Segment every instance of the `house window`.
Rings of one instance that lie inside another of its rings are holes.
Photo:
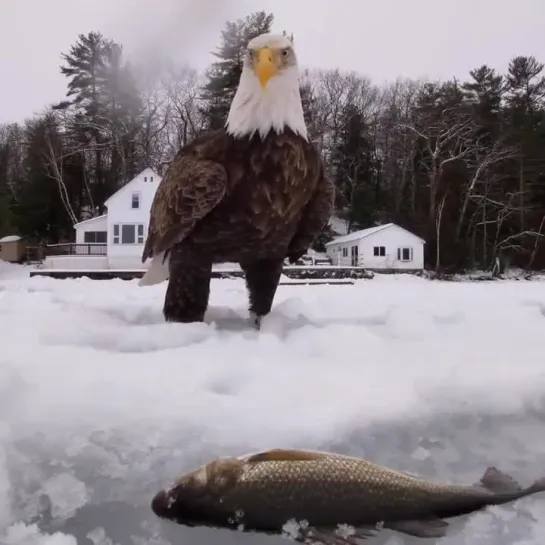
[[[147,177],[144,177],[144,182],[147,182],[148,181]]]
[[[84,234],[84,243],[107,243],[107,231],[85,231]]]
[[[153,182],[154,179],[152,175],[150,178],[150,182]]]
[[[134,244],[136,241],[136,225],[132,224],[125,224],[121,226],[121,244]]]
[[[144,224],[115,224],[113,227],[113,244],[144,244]]]
[[[348,255],[348,247],[347,249],[346,247],[342,249],[342,255],[343,257],[347,257]]]
[[[411,248],[405,247],[407,248],[398,248],[397,253],[397,259],[400,261],[406,261],[404,262],[412,261],[413,257],[413,249]]]
[[[373,255],[376,257],[383,257],[386,255],[386,251],[384,246],[375,246],[373,249]]]
[[[138,193],[133,193],[132,196],[132,200],[131,205],[132,209],[139,209],[140,207],[140,194]]]

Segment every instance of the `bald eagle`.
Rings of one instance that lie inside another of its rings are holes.
[[[166,320],[185,323],[203,321],[209,300],[211,272],[213,263],[238,262],[244,273],[250,304],[249,313],[258,329],[262,318],[270,312],[286,257],[292,263],[302,256],[326,225],[333,210],[334,186],[326,174],[321,155],[308,138],[299,88],[298,62],[292,42],[284,35],[264,34],[251,40],[244,55],[242,73],[224,128],[207,132],[181,148],[169,166],[156,192],[150,211],[149,227],[142,257],[143,263],[151,257],[151,263],[139,285],[153,285],[168,279],[163,311]]]

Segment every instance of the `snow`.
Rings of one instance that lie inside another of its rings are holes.
[[[475,483],[488,465],[497,465],[526,485],[545,474],[545,360],[543,352],[545,293],[543,281],[440,282],[404,275],[380,276],[348,286],[280,286],[274,310],[258,333],[248,328],[244,280],[212,280],[211,307],[205,324],[164,324],[161,311],[165,284],[143,289],[134,281],[56,280],[42,277],[28,278],[28,268],[12,266],[0,268],[0,543],[7,545],[144,545],[280,543],[280,539],[201,529],[187,529],[155,518],[148,505],[153,495],[182,472],[213,457],[275,447],[295,447],[327,449],[365,457],[378,463],[445,482]],[[453,521],[451,532],[443,544],[522,545],[541,544],[545,538],[545,494],[541,494]],[[366,544],[424,543],[386,530]]]
[[[4,243],[15,242],[22,240],[23,239],[19,236],[15,235],[9,235],[1,238],[0,239],[0,244]]]
[[[333,231],[340,235],[346,235],[348,231],[347,230],[348,225],[346,220],[344,220],[335,216],[332,216],[329,221],[329,225]]]
[[[394,225],[393,223],[389,223],[380,225],[361,230],[355,231],[336,238],[326,244],[326,247],[334,244],[350,242],[362,239],[372,234],[376,233]]]

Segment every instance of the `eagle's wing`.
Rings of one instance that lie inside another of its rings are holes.
[[[325,168],[322,161],[321,165],[319,179],[313,194],[305,209],[297,227],[296,233],[292,239],[288,248],[287,256],[291,263],[293,263],[303,256],[316,238],[320,234],[327,224],[333,211],[335,191],[334,185],[325,171]]]
[[[147,238],[142,257],[142,261],[167,251],[175,244],[182,241],[192,230],[197,222],[202,219],[216,207],[225,195],[227,179],[226,170],[222,164],[208,159],[202,159],[195,155],[182,156],[174,160],[161,182],[156,192],[150,211],[150,220]]]
[[[142,256],[142,262],[149,258],[153,258],[151,264],[139,283],[140,286],[147,286],[159,283],[169,278],[167,255],[172,246],[184,240],[193,229],[195,225],[214,209],[221,201],[226,193],[227,175],[225,168],[221,163],[194,155],[186,154],[182,154],[174,159],[158,187],[151,206],[148,233]]]

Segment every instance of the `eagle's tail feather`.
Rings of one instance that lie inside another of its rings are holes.
[[[158,284],[169,279],[169,256],[165,258],[163,252],[154,256],[147,270],[139,282],[139,286],[149,286]]]

